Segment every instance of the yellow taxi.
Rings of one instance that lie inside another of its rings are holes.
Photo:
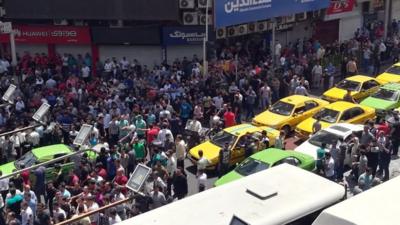
[[[283,130],[287,133],[294,129],[295,126],[302,121],[310,117],[317,112],[323,107],[329,104],[329,102],[316,98],[309,97],[300,95],[293,95],[288,97],[287,97],[280,100],[274,104],[267,110],[260,114],[254,117],[252,123],[257,126],[266,126],[274,128],[279,130]]]
[[[295,130],[297,137],[302,138],[308,138],[312,132],[313,126],[317,119],[320,119],[321,129],[326,128],[335,123],[344,123],[359,124],[363,124],[367,121],[375,118],[375,109],[369,107],[347,102],[342,101],[338,101],[333,103],[326,106],[318,112],[313,116],[298,124]]]
[[[323,93],[322,99],[332,102],[340,100],[344,100],[343,99],[346,94],[349,89],[354,100],[359,101],[369,96],[377,91],[381,85],[385,83],[378,80],[372,77],[361,75],[356,75],[347,78],[343,80],[338,83],[332,88]]]
[[[194,163],[199,160],[199,150],[203,150],[203,157],[209,160],[209,163],[206,170],[211,170],[215,169],[219,159],[219,152],[225,145],[227,142],[231,151],[231,165],[241,162],[245,157],[245,151],[244,146],[246,138],[244,137],[248,134],[250,134],[250,138],[255,141],[256,139],[261,141],[262,135],[262,131],[266,131],[269,142],[269,146],[265,146],[261,143],[257,146],[257,150],[262,150],[269,147],[274,145],[276,139],[279,135],[279,131],[272,128],[266,127],[257,127],[253,125],[249,124],[242,124],[234,126],[225,129],[213,136],[210,140],[196,146],[189,150],[189,154],[188,158]]]
[[[391,82],[400,83],[400,63],[396,63],[389,68],[383,73],[375,78],[381,82],[386,83]]]

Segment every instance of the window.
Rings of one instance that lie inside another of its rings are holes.
[[[285,158],[275,163],[274,166],[281,165],[279,164],[287,163],[291,165],[298,166],[300,165],[300,160],[296,159],[298,158],[292,157],[289,157]]]
[[[376,81],[372,80],[364,82],[362,86],[362,90],[366,91],[367,90],[368,90],[377,86],[379,86],[379,85]]]
[[[296,108],[294,112],[296,114],[300,114],[304,113],[305,110],[306,112],[305,107],[306,106],[303,106]]]
[[[346,110],[342,115],[340,120],[342,121],[346,121],[352,118],[351,111],[352,110]]]
[[[363,114],[364,112],[364,110],[358,107],[351,109],[351,118],[353,118]]]
[[[312,109],[318,106],[318,103],[317,103],[313,101],[307,101],[309,102],[305,102],[305,111],[311,110]]]

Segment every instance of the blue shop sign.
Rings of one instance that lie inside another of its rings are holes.
[[[217,28],[240,24],[268,19],[281,16],[287,16],[293,14],[317,10],[326,8],[330,5],[330,0],[217,0],[215,3],[215,12],[216,26]]]
[[[205,27],[203,26],[182,26],[180,27],[164,27],[163,30],[163,44],[166,45],[199,45],[203,43],[203,40],[205,36]],[[215,33],[213,37],[212,30],[210,27],[209,32],[209,40],[213,39],[215,37]]]

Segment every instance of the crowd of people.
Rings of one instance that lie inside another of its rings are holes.
[[[48,125],[2,137],[0,141],[0,162],[5,163],[19,158],[33,147],[62,143],[70,146],[83,123],[95,126],[89,140],[91,146],[102,145],[96,160],[85,154],[74,162],[75,168],[65,175],[59,165],[54,165],[54,180],[46,180],[44,166],[7,179],[0,180],[0,205],[4,213],[0,213],[0,224],[16,225],[55,224],[97,209],[103,206],[129,197],[129,193],[125,186],[130,174],[138,163],[145,163],[153,168],[151,183],[147,188],[148,197],[138,197],[132,207],[128,203],[76,220],[74,224],[114,224],[129,217],[145,212],[186,196],[189,188],[184,164],[188,146],[184,133],[186,121],[195,121],[196,129],[218,125],[228,127],[253,118],[256,111],[264,110],[281,98],[293,94],[307,95],[312,91],[333,86],[335,76],[344,77],[363,71],[377,74],[382,61],[398,58],[399,38],[395,32],[386,41],[379,37],[380,32],[371,32],[378,27],[358,29],[353,39],[340,43],[322,44],[317,40],[303,38],[283,46],[278,40],[272,52],[263,48],[261,43],[251,40],[234,44],[220,43],[213,60],[209,62],[208,74],[204,75],[200,59],[195,55],[191,58],[177,59],[170,63],[165,62],[152,68],[141,64],[139,59],[111,58],[92,66],[93,60],[89,54],[75,56],[67,54],[50,57],[45,54],[30,55],[29,51],[18,57],[18,65],[15,71],[23,81],[15,92],[15,103],[0,109],[0,131],[5,132],[30,125],[32,113],[43,103],[51,104],[51,111],[47,118]],[[354,162],[353,173],[359,181],[361,190],[370,187],[371,177],[384,171],[383,181],[388,178],[385,154],[397,154],[399,130],[383,129],[386,135],[379,132],[371,133],[375,126],[370,126],[352,147],[359,156]],[[338,151],[319,155],[320,168],[328,178],[340,179],[343,171],[340,161],[340,150],[344,147],[338,145]],[[17,83],[11,75],[9,60],[5,57],[0,60],[0,89],[3,93],[11,83]],[[204,170],[204,163],[200,160],[198,164],[197,178],[199,191],[206,189],[207,175]]]

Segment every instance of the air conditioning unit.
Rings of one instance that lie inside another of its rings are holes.
[[[199,17],[199,24],[202,25],[206,25],[206,19],[207,15],[203,14],[200,14]],[[213,24],[213,20],[212,15],[208,15],[208,24],[211,25]]]
[[[226,38],[226,29],[224,28],[218,28],[216,31],[216,35],[217,39],[221,39]]]
[[[237,35],[237,29],[236,28],[238,27],[228,27],[227,30],[227,37],[232,37]]]
[[[303,12],[305,13],[300,13],[296,14],[296,15],[295,18],[296,16],[296,21],[303,21],[307,19],[307,12]]]
[[[4,7],[0,7],[0,17],[4,17],[6,15],[6,11]]]
[[[84,20],[74,20],[74,25],[77,26],[85,26],[86,24]]]
[[[201,0],[197,0],[198,5],[197,3],[198,8],[207,8],[207,1],[208,1],[208,7],[211,8],[212,8],[213,2],[212,0]]]
[[[123,21],[121,20],[113,20],[109,21],[109,27],[112,28],[119,28],[123,27]]]
[[[262,22],[257,22],[256,27],[256,32],[263,32],[268,30],[268,22],[266,21],[260,21]]]
[[[285,19],[285,23],[294,23],[296,21],[295,16],[293,13],[292,15],[286,16]]]
[[[197,25],[199,24],[198,17],[198,13],[196,12],[184,12],[183,14],[183,18],[182,18],[184,26],[185,25]]]
[[[54,22],[54,25],[64,25],[62,26],[68,25],[68,21],[65,19],[56,19],[52,22]]]
[[[248,26],[248,33],[252,33],[256,32],[257,25],[254,21],[253,23],[249,23]]]
[[[248,28],[247,24],[242,24],[244,25],[239,25],[237,28],[237,34],[240,35],[246,35],[248,32]]]
[[[195,3],[194,0],[179,0],[179,7],[182,9],[193,9],[195,7]]]

